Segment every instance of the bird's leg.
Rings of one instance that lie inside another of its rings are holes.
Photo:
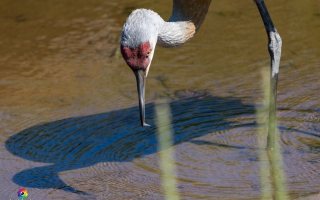
[[[276,106],[277,88],[278,76],[279,68],[281,53],[282,40],[275,27],[269,14],[266,6],[263,0],[254,0],[257,6],[264,24],[268,37],[268,48],[271,59],[270,89],[269,110],[269,118],[267,148],[270,150],[274,149],[275,145],[276,123]]]

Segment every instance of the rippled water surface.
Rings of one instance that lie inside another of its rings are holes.
[[[0,193],[1,199],[16,199],[16,191],[22,187],[27,188],[30,199],[164,199],[161,185],[154,110],[157,99],[167,99],[171,108],[174,133],[174,147],[179,191],[183,199],[259,199],[261,192],[260,184],[259,151],[256,140],[258,130],[256,109],[263,101],[261,70],[269,66],[266,34],[256,6],[252,1],[213,1],[204,23],[196,37],[182,47],[171,49],[157,48],[148,77],[146,92],[146,118],[151,127],[140,128],[135,78],[119,54],[119,40],[123,23],[133,9],[142,7],[156,10],[165,20],[171,15],[171,0],[136,1],[130,0],[106,1],[67,0],[47,1],[22,1],[0,0],[0,8]],[[278,118],[288,191],[292,198],[319,193],[320,189],[320,66],[320,1],[280,0],[265,1],[274,22],[283,40],[283,44],[278,93]]]

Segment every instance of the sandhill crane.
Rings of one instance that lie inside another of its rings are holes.
[[[148,126],[145,121],[145,85],[146,79],[154,53],[156,44],[163,47],[176,47],[182,45],[195,35],[199,29],[207,13],[211,0],[173,0],[173,8],[171,16],[166,23],[158,14],[151,10],[143,9],[134,10],[127,19],[123,27],[120,45],[122,55],[127,64],[133,71],[136,77],[139,102],[141,126]],[[277,83],[281,51],[282,40],[275,27],[268,12],[267,8],[263,0],[254,0],[260,13],[263,22],[268,36],[268,48],[271,60],[271,72],[270,81],[271,85],[269,111],[268,143],[267,147],[271,150],[274,146],[274,141],[270,135],[275,133]]]

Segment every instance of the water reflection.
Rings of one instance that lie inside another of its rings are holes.
[[[61,189],[66,191],[87,194],[67,185],[59,178],[58,173],[63,171],[88,167],[100,162],[129,162],[136,158],[140,158],[157,152],[157,145],[156,128],[153,120],[154,112],[154,105],[149,103],[146,107],[147,111],[147,120],[151,123],[151,127],[142,129],[139,125],[138,112],[138,107],[129,108],[95,115],[71,118],[51,122],[35,126],[22,131],[9,138],[6,142],[6,148],[13,154],[22,158],[38,162],[48,163],[51,165],[27,169],[14,175],[13,180],[16,184],[24,187]],[[201,141],[195,139],[210,133],[226,131],[236,125],[231,118],[254,114],[254,107],[251,105],[244,105],[239,99],[229,98],[224,98],[208,95],[202,95],[202,96],[174,101],[170,103],[172,110],[174,133],[174,144],[178,145],[185,142],[190,142],[197,145],[210,145],[218,147],[222,147],[218,153],[224,154],[223,148],[229,149],[250,149],[250,146],[244,146]],[[256,124],[252,121],[250,122],[242,123],[241,126],[253,126]]]

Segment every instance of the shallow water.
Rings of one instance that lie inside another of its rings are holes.
[[[154,107],[157,99],[168,99],[171,107],[174,132],[174,147],[179,189],[182,199],[259,199],[260,194],[259,153],[256,137],[258,130],[256,119],[256,107],[262,103],[261,70],[269,66],[266,34],[257,9],[252,1],[235,2],[229,1],[213,1],[204,23],[196,37],[182,47],[171,49],[157,48],[148,77],[146,91],[146,118],[151,127],[147,128],[139,127],[138,105],[134,75],[121,58],[118,46],[123,23],[133,9],[142,7],[154,10],[167,19],[171,12],[171,1],[146,1],[120,0],[112,2],[98,1],[17,1],[1,0],[0,5],[0,154],[0,193],[3,199],[15,199],[18,188],[25,187],[32,199],[163,199],[159,169]],[[278,93],[278,119],[288,190],[292,198],[320,192],[320,112],[319,76],[320,72],[320,1],[298,1],[271,0],[266,2],[274,22],[283,40],[283,44]]]

